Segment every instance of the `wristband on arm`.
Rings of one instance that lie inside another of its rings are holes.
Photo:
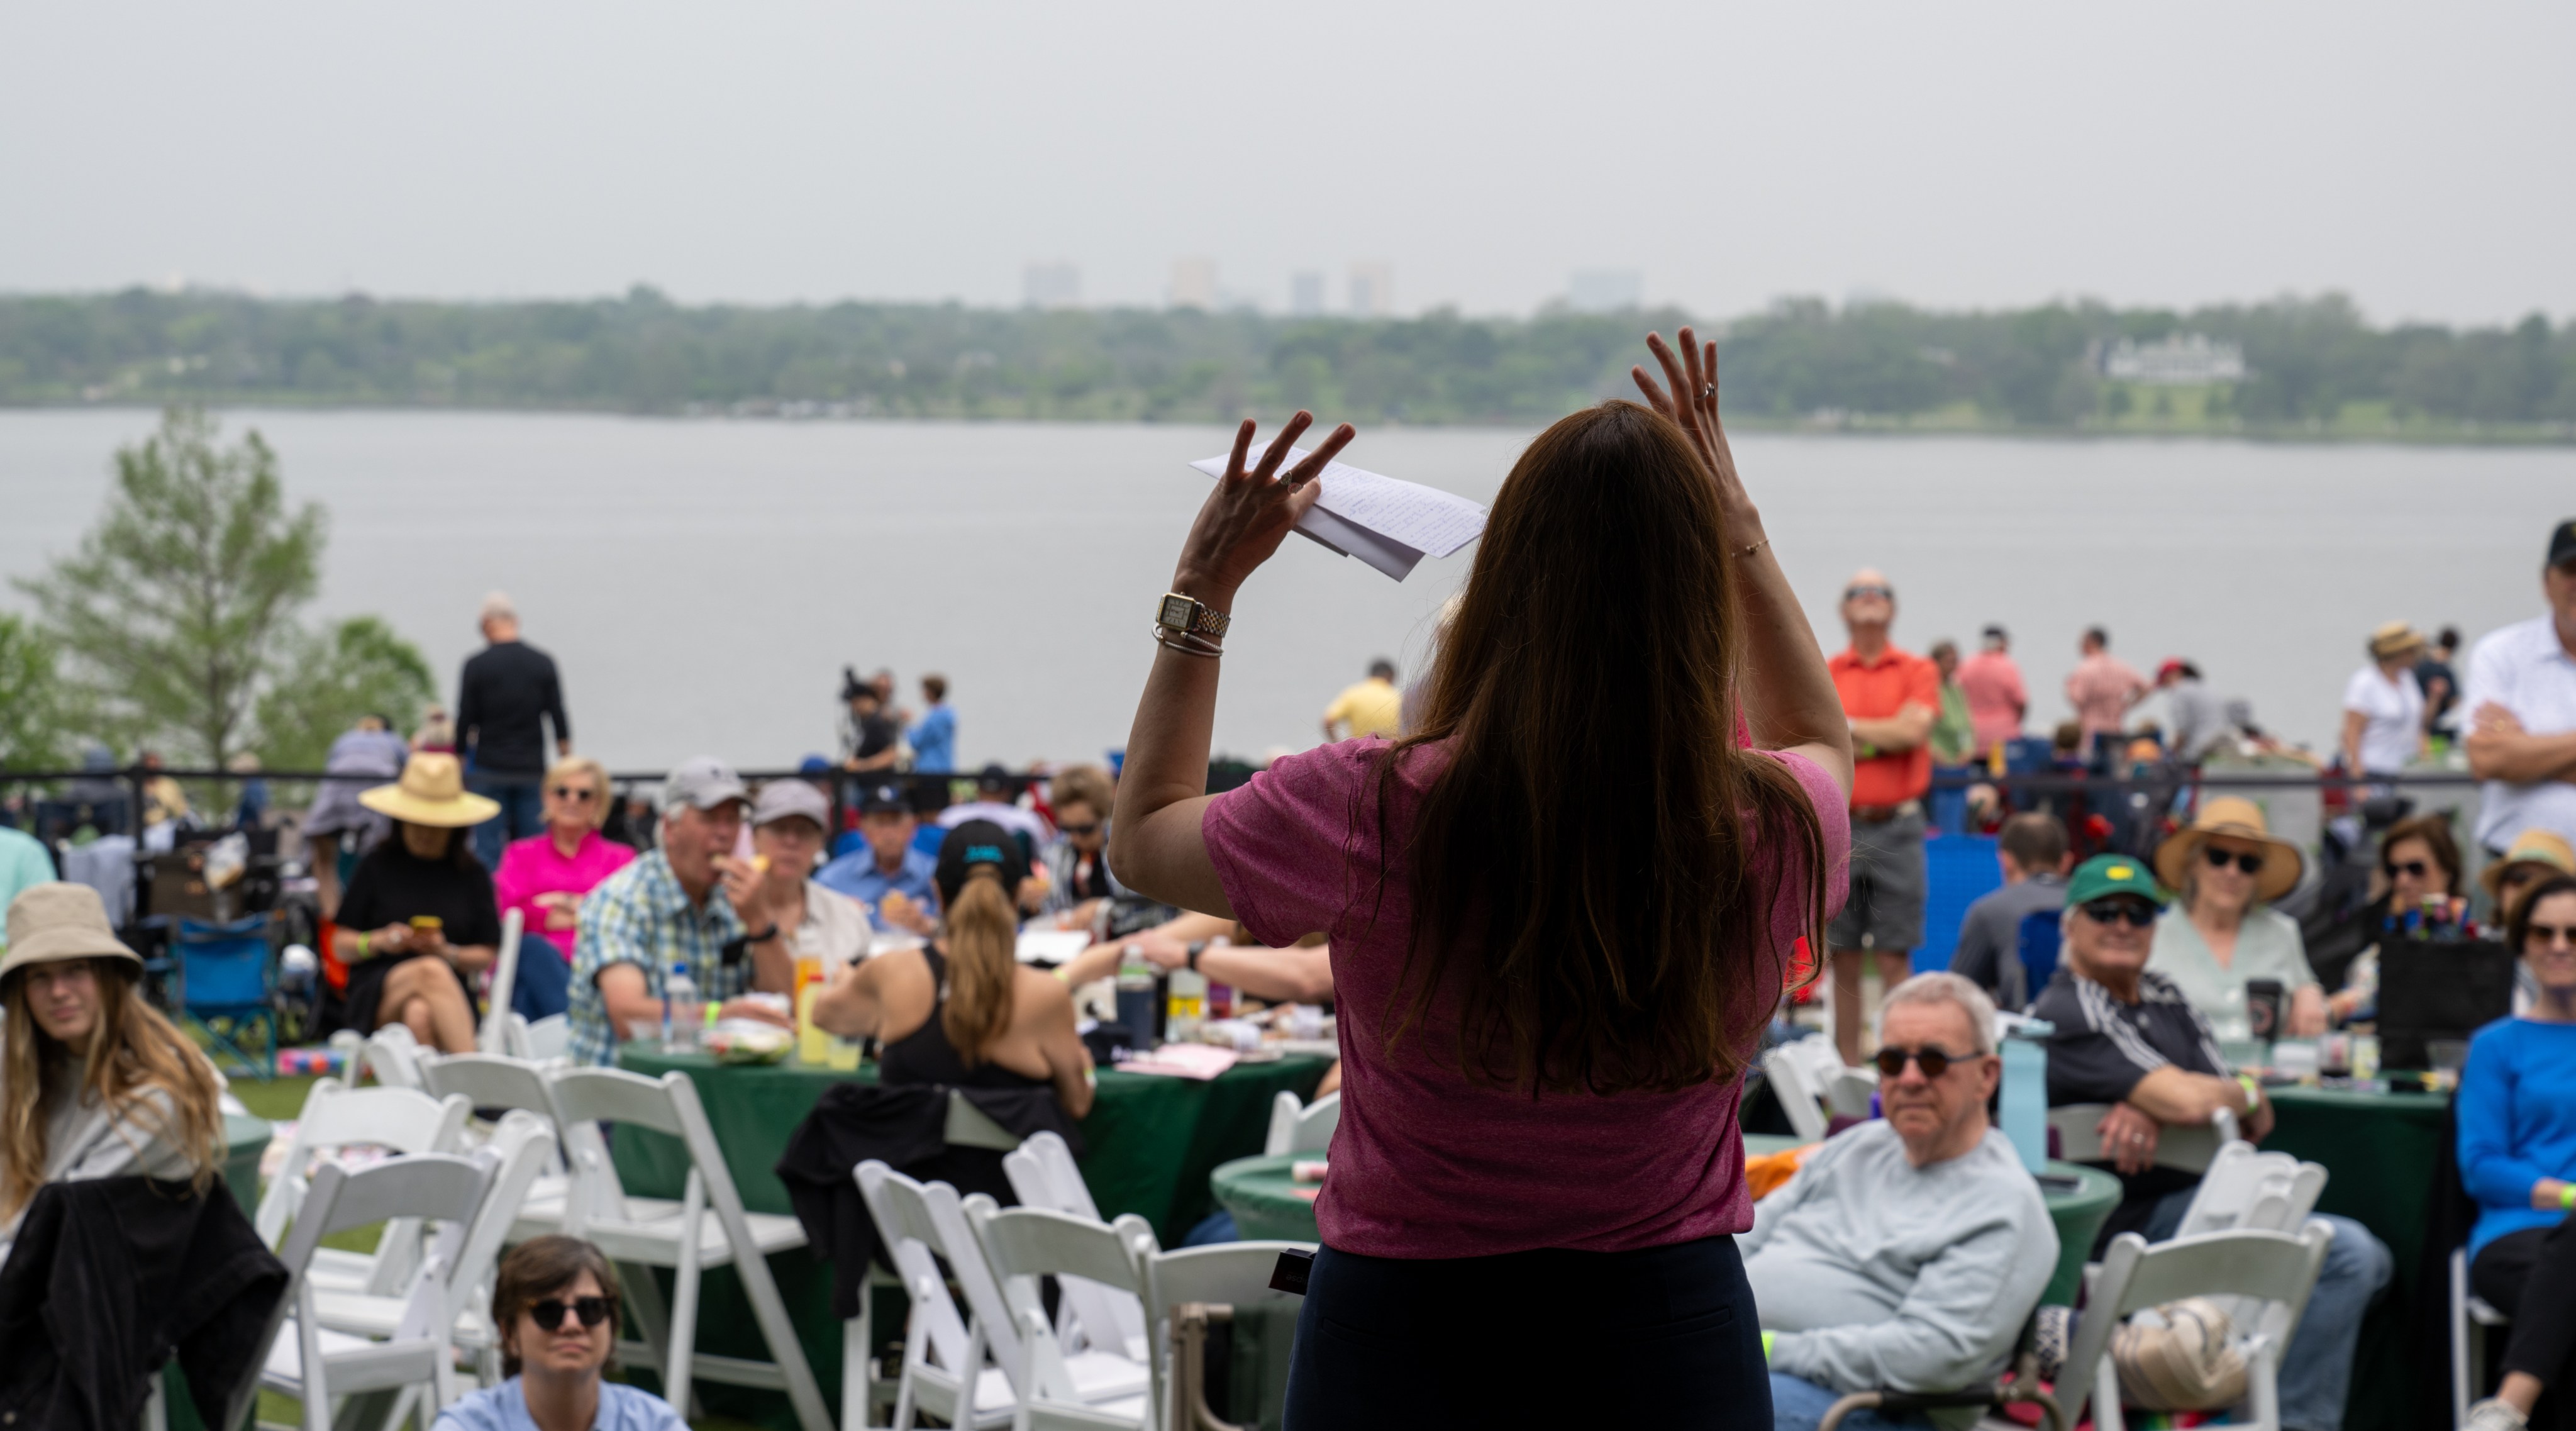
[[[2250,1075],[2240,1073],[2235,1075],[2236,1081],[2243,1089],[2246,1099],[2245,1113],[2250,1114],[2258,1110],[2262,1102],[2262,1092],[2260,1083]]]
[[[1773,1356],[1776,1333],[1770,1330],[1763,1330],[1760,1335],[1763,1353],[1767,1365]]]
[[[2559,1200],[2560,1209],[2565,1212],[2576,1212],[2576,1182],[2566,1182],[2562,1184]]]

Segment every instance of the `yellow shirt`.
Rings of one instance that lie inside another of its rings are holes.
[[[1372,677],[1344,689],[1326,710],[1324,718],[1328,726],[1338,722],[1347,722],[1352,737],[1377,736],[1393,737],[1399,734],[1401,722],[1401,694],[1393,684],[1380,678]]]

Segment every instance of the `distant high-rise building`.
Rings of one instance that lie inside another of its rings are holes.
[[[1298,271],[1291,275],[1291,313],[1300,316],[1321,315],[1325,310],[1325,275],[1319,271]]]
[[[1026,306],[1045,309],[1070,308],[1080,306],[1080,269],[1070,261],[1032,262],[1023,268],[1023,301]]]
[[[1219,305],[1215,260],[1208,258],[1182,258],[1174,261],[1171,270],[1169,306],[1175,308],[1193,308],[1212,311]]]
[[[1353,316],[1366,318],[1390,316],[1393,312],[1391,269],[1386,263],[1356,262],[1349,267],[1349,310]]]
[[[1567,294],[1567,305],[1576,312],[1603,313],[1633,310],[1641,306],[1642,278],[1638,271],[1622,269],[1587,269],[1574,271],[1570,276]]]

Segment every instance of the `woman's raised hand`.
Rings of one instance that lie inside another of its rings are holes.
[[[1256,424],[1248,418],[1239,427],[1224,476],[1219,479],[1194,522],[1176,570],[1174,590],[1215,606],[1226,605],[1248,575],[1276,551],[1290,528],[1317,501],[1320,491],[1314,480],[1356,434],[1350,424],[1338,425],[1319,447],[1282,475],[1279,470],[1296,439],[1314,422],[1311,414],[1302,410],[1286,423],[1252,468],[1246,468]]]
[[[1715,343],[1700,344],[1690,326],[1679,329],[1679,359],[1658,333],[1649,333],[1647,343],[1673,388],[1670,396],[1639,366],[1632,366],[1631,376],[1653,409],[1677,422],[1691,438],[1716,481],[1722,505],[1730,517],[1750,512],[1753,505],[1738,475],[1718,414],[1719,392]]]

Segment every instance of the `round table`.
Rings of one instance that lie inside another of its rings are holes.
[[[1216,1199],[1235,1216],[1239,1234],[1247,1240],[1271,1239],[1310,1242],[1319,1241],[1314,1200],[1322,1184],[1294,1182],[1290,1165],[1313,1154],[1246,1157],[1222,1165],[1210,1175]],[[2113,1175],[2074,1164],[2050,1162],[2047,1173],[2076,1181],[2071,1191],[2044,1190],[2045,1201],[2061,1243],[2057,1269],[2042,1300],[2046,1303],[2071,1306],[2093,1238],[2118,1202],[2120,1185]],[[1744,1134],[1745,1155],[1756,1158],[1799,1146],[1794,1137]]]

